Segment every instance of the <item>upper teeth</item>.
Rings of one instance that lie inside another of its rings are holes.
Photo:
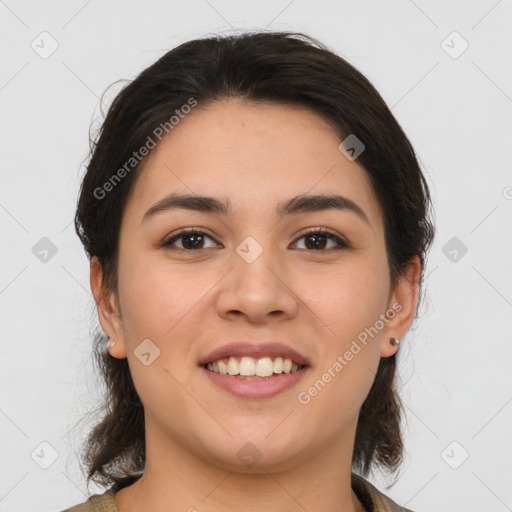
[[[276,357],[274,360],[270,357],[264,357],[257,359],[245,356],[240,358],[230,357],[228,361],[222,359],[206,364],[208,370],[225,375],[259,376],[263,377],[270,376],[274,373],[293,373],[302,367],[288,358]]]

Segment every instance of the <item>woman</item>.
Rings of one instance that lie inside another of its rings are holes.
[[[302,34],[261,32],[189,41],[166,54],[117,94],[93,146],[76,213],[76,228],[91,262],[91,286],[103,332],[95,339],[95,351],[107,388],[104,419],[91,432],[84,453],[88,479],[110,488],[72,509],[128,512],[261,510],[406,511],[364,479],[376,465],[394,472],[401,463],[403,448],[400,430],[401,404],[393,383],[399,343],[413,322],[419,299],[426,252],[433,239],[433,227],[428,217],[430,194],[410,143],[377,91],[355,68],[315,40]]]

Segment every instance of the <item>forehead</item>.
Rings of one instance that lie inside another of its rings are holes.
[[[275,204],[300,194],[340,194],[359,204],[374,223],[382,216],[366,170],[356,161],[350,161],[338,149],[341,139],[333,124],[309,108],[271,102],[248,102],[240,100],[223,100],[204,106],[198,105],[173,128],[148,157],[130,195],[126,209],[140,220],[149,207],[168,193],[174,191],[229,199],[234,211],[242,215],[245,209],[274,208]]]

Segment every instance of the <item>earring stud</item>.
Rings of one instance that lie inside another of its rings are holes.
[[[114,344],[115,346],[116,341],[113,341],[109,339],[107,343],[107,345],[108,349],[112,347]]]
[[[390,342],[393,346],[397,346],[397,348],[400,344],[400,339],[394,338],[396,337],[392,337],[390,338]]]

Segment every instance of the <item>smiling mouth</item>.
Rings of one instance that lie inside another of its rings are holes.
[[[231,356],[207,363],[202,367],[214,373],[236,377],[245,380],[258,380],[274,378],[282,374],[290,374],[301,370],[306,367],[295,362],[291,358],[273,357],[266,357],[256,358],[245,356],[235,358]]]

